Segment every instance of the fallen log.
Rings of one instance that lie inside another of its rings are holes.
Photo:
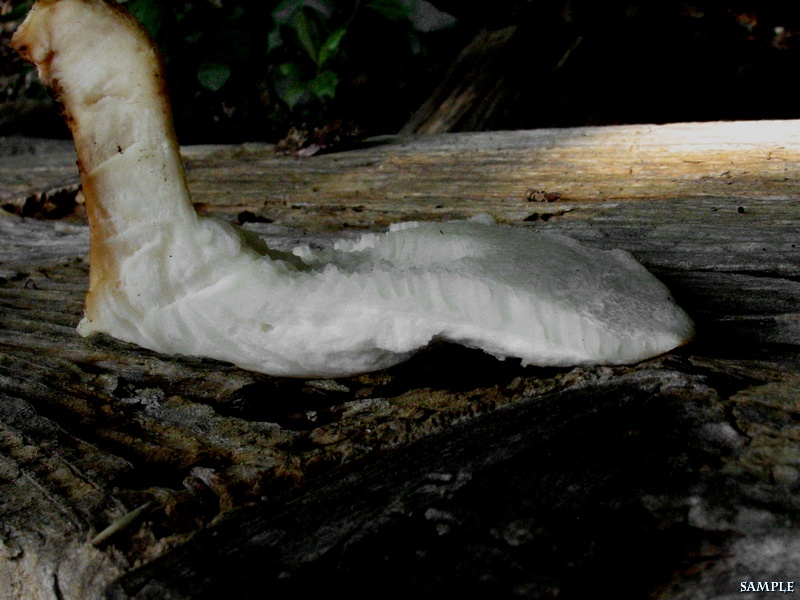
[[[586,593],[598,575],[628,575],[629,594],[676,598],[738,594],[740,580],[791,580],[798,568],[796,491],[800,482],[796,423],[800,333],[800,218],[795,121],[534,131],[386,140],[358,150],[300,160],[275,156],[267,145],[186,148],[184,154],[194,201],[203,210],[245,223],[277,244],[329,243],[332,231],[375,229],[401,220],[454,218],[484,212],[520,227],[564,233],[600,248],[626,248],[664,280],[698,323],[695,344],[631,368],[531,369],[452,347],[435,348],[383,373],[333,380],[293,380],[256,375],[216,361],[158,355],[102,336],[84,339],[74,333],[87,284],[88,238],[72,154],[61,145],[24,139],[3,140],[0,197],[10,213],[0,223],[0,598],[203,597],[224,590],[243,596],[307,591],[318,582],[364,595],[389,586],[423,595],[473,586],[531,597]],[[54,217],[41,198],[63,189],[73,198],[72,214]]]

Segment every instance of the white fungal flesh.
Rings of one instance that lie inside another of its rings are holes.
[[[692,338],[692,321],[672,300],[667,288],[625,252],[593,250],[565,237],[499,226],[484,218],[461,222],[406,224],[317,252],[303,246],[286,256],[246,242],[232,225],[196,216],[190,204],[157,56],[148,38],[129,16],[99,0],[40,0],[13,38],[16,48],[38,66],[43,79],[59,92],[77,145],[92,232],[90,288],[79,332],[85,336],[99,331],[159,352],[212,357],[268,374],[295,376],[340,376],[383,368],[401,361],[433,341],[446,340],[533,365],[616,364],[635,362],[668,351]]]

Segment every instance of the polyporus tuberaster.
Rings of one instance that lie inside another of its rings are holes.
[[[197,217],[191,205],[167,99],[161,61],[149,37],[127,12],[102,0],[39,0],[12,40],[19,53],[37,65],[42,81],[58,93],[75,140],[91,229],[90,284],[79,332],[85,336],[99,331],[159,352],[212,357],[269,374],[295,376],[339,376],[389,367],[438,339],[482,349],[500,358],[517,357],[533,365],[615,364],[635,362],[667,351],[691,339],[692,321],[673,301],[666,287],[625,252],[591,250],[568,238],[498,226],[487,219],[431,224],[403,224],[384,234],[370,234],[322,252],[299,247],[292,253],[277,253],[249,240],[228,223]]]

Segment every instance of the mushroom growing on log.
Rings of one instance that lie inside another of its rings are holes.
[[[489,217],[460,222],[397,225],[384,234],[368,234],[355,241],[341,241],[323,252],[300,247],[289,253],[277,252],[225,222],[197,217],[190,202],[166,91],[162,63],[154,44],[132,16],[104,0],[39,0],[12,39],[21,55],[36,64],[42,81],[57,93],[75,141],[91,230],[90,284],[79,332],[84,335],[100,332],[159,352],[217,358],[249,369],[275,375],[334,377],[388,367],[435,341],[443,340],[481,349],[499,358],[515,357],[534,365],[617,364],[634,362],[669,351],[693,336],[692,320],[673,301],[667,288],[625,252],[593,250],[565,237],[495,225]]]

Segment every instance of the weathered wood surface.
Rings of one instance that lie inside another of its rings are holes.
[[[501,221],[517,222],[536,212],[543,215],[571,213],[589,217],[607,209],[606,202],[635,199],[669,199],[678,197],[771,198],[795,195],[799,183],[800,121],[766,121],[755,122],[597,127],[387,139],[356,151],[312,157],[312,161],[274,155],[271,146],[259,145],[190,147],[185,149],[190,187],[200,210],[229,213],[248,210],[282,224],[311,229],[382,226],[401,219],[442,219],[488,211]],[[69,142],[49,142],[41,148],[32,141],[9,138],[0,147],[0,201],[20,207],[32,195],[69,188],[79,182],[73,156],[67,149]],[[534,198],[558,195],[558,202],[528,202],[532,191],[546,192]],[[39,166],[31,168],[30,155],[35,150]]]
[[[306,239],[325,244],[331,230],[376,228],[393,221],[465,216],[484,211],[523,227],[561,231],[599,247],[626,247],[667,282],[699,324],[696,343],[638,366],[534,370],[454,348],[438,348],[390,371],[333,381],[305,381],[265,377],[209,360],[162,356],[103,337],[83,339],[74,333],[87,283],[88,233],[81,219],[74,158],[65,144],[14,139],[0,143],[0,198],[12,211],[56,215],[77,207],[75,215],[55,220],[3,216],[0,228],[0,598],[236,598],[342,589],[356,595],[478,589],[497,595],[582,597],[595,590],[599,579],[624,580],[623,596],[717,599],[737,594],[743,580],[794,580],[800,573],[800,446],[800,352],[800,123],[651,126],[447,136],[397,141],[303,160],[277,157],[265,146],[187,148],[186,153],[194,199],[203,210],[246,221],[278,244]],[[64,189],[56,206],[46,200]]]

